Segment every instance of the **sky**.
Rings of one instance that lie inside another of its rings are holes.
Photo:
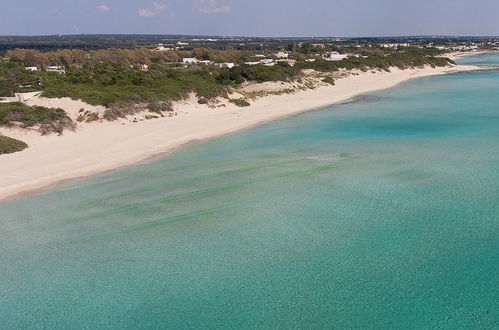
[[[174,34],[240,36],[294,36],[298,37],[323,36],[354,37],[359,36],[447,35],[499,35],[499,0],[291,0],[96,0],[0,0],[0,35],[93,34]]]

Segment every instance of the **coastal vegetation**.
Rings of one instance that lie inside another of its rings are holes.
[[[76,127],[74,123],[64,110],[57,108],[57,109],[38,106],[31,107],[21,103],[14,102],[10,103],[0,103],[0,126],[9,127],[18,126],[22,128],[36,128],[42,135],[54,133],[62,134],[65,129],[73,130]]]
[[[187,98],[191,94],[195,94],[202,105],[218,97],[228,98],[230,91],[247,82],[286,82],[301,81],[305,70],[329,73],[341,70],[388,70],[392,67],[407,68],[426,66],[444,66],[454,63],[447,58],[440,57],[441,52],[434,48],[401,47],[392,49],[377,46],[363,47],[339,47],[332,45],[320,49],[315,46],[305,44],[300,47],[289,45],[289,58],[282,60],[272,53],[258,55],[256,51],[239,50],[231,47],[225,49],[201,48],[173,51],[156,51],[144,48],[126,49],[103,49],[92,51],[85,51],[77,49],[67,49],[45,52],[29,49],[14,49],[6,52],[4,59],[0,64],[0,97],[11,96],[19,92],[42,91],[44,97],[69,97],[82,100],[92,105],[102,105],[108,108],[101,118],[98,114],[79,114],[78,121],[89,122],[101,119],[113,120],[146,110],[161,116],[172,115],[172,102]],[[73,128],[73,122],[58,109],[35,109],[11,103],[8,116],[4,115],[5,124],[19,118],[24,128],[39,125],[42,133],[54,132],[62,133],[63,129]],[[349,53],[342,60],[328,61],[321,55],[326,51],[333,51],[337,54]],[[181,64],[183,57],[200,59],[208,62],[191,65]],[[273,63],[246,62],[256,60],[255,56],[266,56]],[[334,85],[334,79],[325,77],[322,81]],[[234,63],[231,67],[216,64],[225,62]],[[50,72],[51,66],[63,72]],[[240,106],[247,106],[240,100],[236,104]]]
[[[326,76],[326,77],[322,79],[322,81],[331,85],[335,85],[335,83],[334,78],[330,76]]]
[[[242,107],[246,107],[251,105],[248,101],[243,98],[239,98],[237,99],[229,99],[229,101],[237,106]]]
[[[184,99],[191,91],[199,97],[204,97],[210,99],[224,94],[226,90],[224,86],[218,83],[209,70],[205,69],[190,71],[162,67],[157,65],[152,67],[146,72],[142,71],[116,63],[104,63],[88,64],[78,68],[71,69],[64,75],[58,75],[50,77],[43,86],[43,95],[47,97],[61,97],[68,96],[76,99],[80,99],[90,104],[109,106],[126,103],[147,103],[153,105],[160,101],[174,101]]]
[[[1,135],[0,136],[0,155],[3,154],[8,154],[16,152],[21,151],[28,147],[28,145],[22,141]]]

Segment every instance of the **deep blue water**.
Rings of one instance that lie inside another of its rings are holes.
[[[167,159],[76,182],[55,190],[0,204],[0,329],[39,329],[259,328],[488,329],[499,328],[499,71],[456,74],[413,80],[395,88],[360,97],[356,101],[273,122],[254,129],[182,149]],[[499,64],[499,55],[487,55],[460,61]]]

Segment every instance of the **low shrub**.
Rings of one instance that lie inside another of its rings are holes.
[[[23,128],[29,128],[38,126],[38,129],[42,135],[49,134],[55,132],[61,135],[65,129],[74,130],[76,126],[63,109],[57,108],[57,109],[38,106],[31,107],[21,103],[13,102],[15,103],[0,103],[0,126],[13,126],[18,124]]]
[[[28,145],[22,141],[18,140],[8,137],[0,135],[0,154],[8,154],[21,151],[28,147]]]
[[[251,105],[248,101],[243,98],[238,98],[240,99],[229,99],[229,101],[237,106],[242,107],[246,107]]]
[[[334,86],[335,85],[335,81],[334,80],[331,76],[328,76],[323,79],[321,80],[324,82]]]

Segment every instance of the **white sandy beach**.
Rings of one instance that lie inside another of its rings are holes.
[[[269,121],[341,102],[361,94],[392,87],[410,79],[461,71],[476,70],[478,67],[466,66],[453,66],[455,67],[402,70],[394,69],[390,72],[368,72],[349,76],[336,81],[336,86],[324,86],[291,94],[275,95],[257,98],[250,107],[241,108],[231,104],[213,109],[205,105],[200,105],[193,100],[176,105],[177,116],[134,122],[126,119],[112,122],[102,122],[80,125],[75,132],[65,132],[63,136],[56,135],[40,136],[38,132],[0,128],[0,133],[26,142],[30,147],[22,152],[0,156],[0,200],[51,186],[63,181],[87,176],[138,163],[158,154],[169,152],[189,142],[202,140],[227,134]],[[93,108],[80,102],[67,99],[48,99],[38,98],[27,103],[63,108],[74,118],[81,107],[102,113],[102,108]]]

